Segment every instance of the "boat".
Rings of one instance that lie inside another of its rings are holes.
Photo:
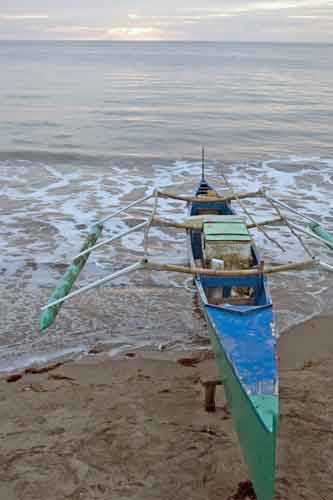
[[[51,326],[64,303],[77,295],[88,292],[126,274],[142,270],[182,273],[192,275],[201,307],[207,322],[209,335],[234,425],[258,500],[272,500],[274,496],[277,438],[279,414],[277,343],[272,300],[269,290],[268,276],[275,273],[309,269],[316,267],[332,272],[333,267],[316,257],[300,235],[305,235],[315,238],[332,250],[332,236],[318,222],[271,196],[263,190],[251,192],[236,193],[223,175],[229,193],[221,195],[205,180],[203,157],[201,178],[196,192],[191,196],[155,189],[150,193],[94,223],[80,252],[74,258],[68,269],[46,305],[42,307],[41,324],[42,331]],[[71,291],[90,254],[99,248],[138,230],[144,230],[143,258],[118,271],[76,290]],[[308,255],[304,261],[268,266],[262,260],[251,233],[252,229],[260,230],[264,236],[283,250],[282,245],[268,233],[267,227],[286,224]],[[186,231],[188,266],[156,262],[149,253],[149,231],[153,225]],[[98,242],[105,226],[113,217],[119,217],[149,200],[153,200],[150,216],[140,223],[123,232]],[[157,214],[159,198],[166,198],[187,204],[187,214],[182,222],[162,219]],[[244,205],[244,199],[263,197],[275,210],[278,217],[258,223]],[[285,216],[280,210],[289,210],[307,225],[299,226]],[[243,209],[245,218],[236,213],[234,203]]]
[[[194,279],[202,310],[207,321],[209,334],[228,404],[255,490],[259,500],[271,500],[274,495],[275,468],[278,421],[278,377],[275,334],[272,301],[269,291],[267,275],[259,274],[253,276],[243,275],[239,268],[260,269],[262,262],[244,220],[235,215],[230,203],[212,202],[200,203],[200,196],[218,195],[203,178],[196,193],[199,202],[193,201],[189,207],[189,217],[201,217],[202,229],[189,230],[187,236],[188,253],[191,267],[212,266],[236,271],[230,276],[209,276],[197,275]],[[218,267],[218,259],[222,265]]]

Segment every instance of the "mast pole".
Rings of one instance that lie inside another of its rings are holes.
[[[204,181],[205,179],[205,150],[203,146],[202,149],[202,176],[201,180]]]

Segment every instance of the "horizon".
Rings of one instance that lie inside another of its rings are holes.
[[[0,38],[0,42],[15,43],[61,43],[65,42],[74,43],[95,43],[108,44],[112,43],[117,44],[152,44],[156,43],[161,44],[195,44],[193,43],[202,44],[224,44],[261,45],[269,44],[276,45],[333,45],[333,41],[315,41],[311,40],[305,41],[289,41],[261,40],[256,41],[252,40],[248,41],[244,40],[174,40],[160,40],[156,39],[146,40],[133,40],[131,39],[115,40],[110,39],[106,40],[98,39],[4,39]]]
[[[139,5],[133,0],[124,0],[118,4],[112,5],[106,0],[99,0],[98,6],[91,4],[90,0],[58,0],[56,5],[50,0],[11,0],[10,5],[1,5],[5,0],[0,0],[0,41],[135,41],[160,41],[254,43],[333,43],[333,0],[233,0],[232,4],[226,0],[206,0],[205,5],[198,0],[187,1],[169,0],[168,5],[156,0],[152,6],[149,0],[142,0]]]

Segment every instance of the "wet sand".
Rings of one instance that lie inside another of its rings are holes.
[[[78,362],[68,362],[55,369],[39,374],[26,373],[19,381],[8,383],[4,377],[0,382],[0,397],[1,403],[0,500],[115,499],[162,499],[227,500],[235,498],[239,482],[249,479],[242,458],[222,390],[218,387],[215,414],[204,411],[201,380],[208,377],[216,378],[215,362],[209,354],[195,352],[192,357],[198,361],[194,366],[184,366],[177,362],[184,354],[137,351],[127,358],[114,360],[105,359],[105,354],[90,357]],[[277,500],[330,500],[333,496],[332,472],[333,452],[333,394],[331,389],[333,380],[333,342],[330,317],[318,317],[294,328],[280,340],[281,413],[277,476]]]

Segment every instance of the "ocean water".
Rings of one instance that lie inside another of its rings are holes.
[[[323,222],[333,232],[333,182],[333,83],[332,46],[303,44],[160,43],[62,42],[0,42],[0,275],[0,371],[66,354],[86,352],[93,343],[109,344],[112,355],[137,347],[153,349],[201,348],[207,344],[205,324],[198,311],[190,280],[174,275],[139,273],[76,299],[65,305],[55,326],[42,335],[38,330],[39,312],[67,264],[79,249],[91,222],[149,192],[155,185],[191,194],[200,177],[200,145],[207,148],[207,177],[221,192],[225,189],[221,175],[222,169],[237,190],[251,190],[263,185],[274,195]],[[314,314],[331,310],[332,305],[331,278],[327,273],[309,271],[272,277],[271,286],[279,332]],[[141,257],[142,233],[135,233],[108,247],[104,247],[91,257],[80,281],[82,286]],[[274,229],[272,233],[288,251],[283,254],[260,234],[255,235],[266,261],[276,264],[304,258],[304,252],[287,231]],[[155,228],[152,233],[152,256],[185,263],[184,234]],[[117,218],[108,224],[106,231],[115,234],[147,216],[145,210],[136,210],[124,218]],[[164,200],[159,207],[160,216],[182,219],[182,204]],[[261,220],[272,215],[268,204],[251,202],[247,205]],[[333,264],[332,254],[314,241],[306,240],[315,253]]]

